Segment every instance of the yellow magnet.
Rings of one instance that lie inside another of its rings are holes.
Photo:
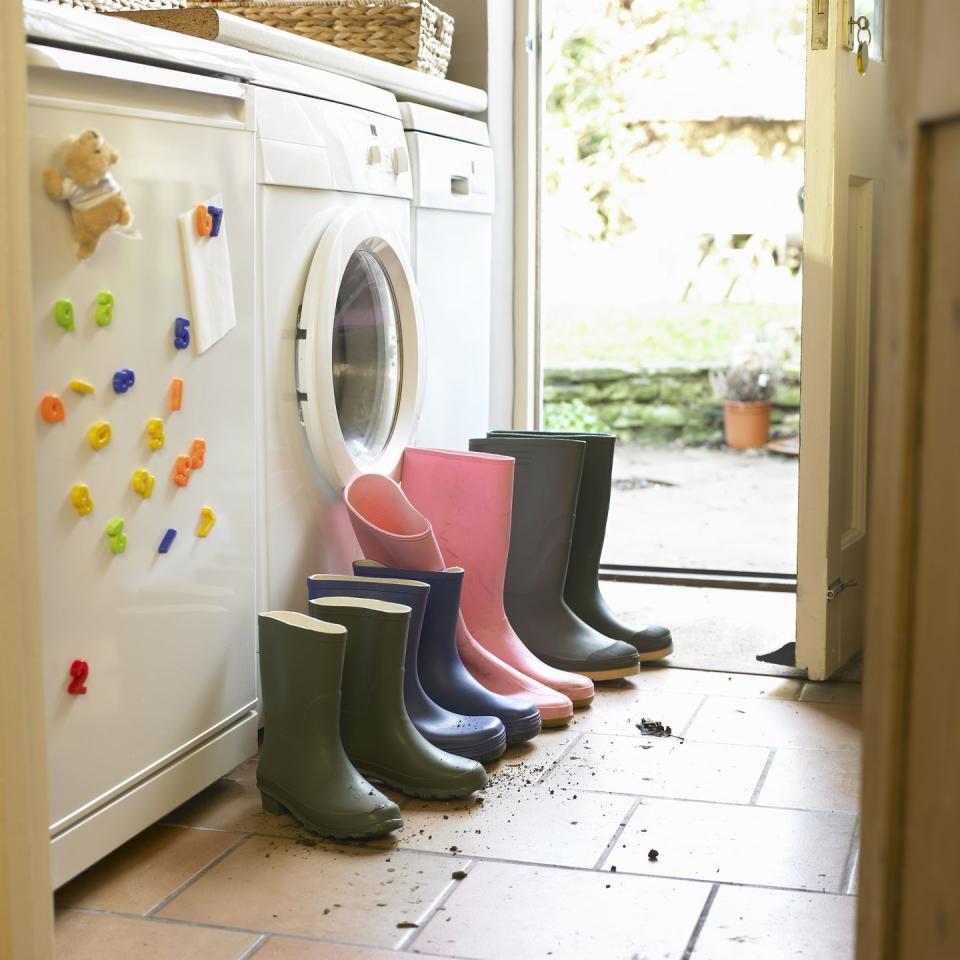
[[[201,509],[200,518],[200,522],[196,532],[197,538],[206,538],[216,522],[216,515],[212,509],[206,506]]]
[[[73,506],[79,515],[84,516],[92,512],[94,504],[87,485],[79,482],[72,487],[70,495],[70,499]]]
[[[138,493],[144,499],[149,499],[152,495],[155,483],[155,475],[150,474],[147,470],[142,468],[134,471],[131,482],[131,486],[134,492]]]
[[[152,418],[147,421],[146,430],[149,448],[155,451],[161,449],[164,445],[165,441],[164,430],[164,421],[160,418]]]
[[[112,429],[109,421],[96,421],[89,429],[87,435],[89,446],[94,450],[100,450],[109,443],[112,437]]]
[[[69,386],[72,391],[79,394],[86,395],[94,393],[95,389],[94,385],[86,381],[74,379],[70,381]]]

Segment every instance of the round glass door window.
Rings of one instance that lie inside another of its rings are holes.
[[[399,320],[395,297],[386,270],[377,254],[378,240],[368,240],[361,244],[348,260],[337,296],[333,330],[332,371],[336,409],[342,434],[349,453],[358,462],[373,462],[382,454],[388,444],[396,422],[401,392],[402,350]]]

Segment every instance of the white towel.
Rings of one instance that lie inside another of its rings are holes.
[[[206,237],[197,235],[195,224],[195,208],[178,216],[191,304],[190,331],[197,354],[202,353],[221,339],[236,326],[236,319],[227,234],[227,226],[230,211],[225,209],[218,236]],[[219,195],[204,202],[204,206],[211,205],[223,208],[223,199]]]

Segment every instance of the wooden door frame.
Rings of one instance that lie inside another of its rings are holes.
[[[926,730],[910,728],[911,711],[925,696],[912,672],[917,640],[914,630],[919,518],[924,504],[919,500],[924,389],[923,358],[926,320],[924,294],[928,258],[925,201],[929,191],[927,143],[934,121],[960,117],[960,78],[952,48],[960,29],[960,13],[950,0],[915,0],[911,3],[888,3],[885,43],[890,72],[888,95],[879,305],[873,342],[872,442],[870,525],[871,533],[867,577],[867,616],[863,718],[864,740],[861,876],[858,916],[857,960],[934,960],[926,942],[907,942],[904,893],[910,880],[905,874],[906,814],[922,798],[943,797],[944,772],[909,777],[909,762],[929,749]],[[941,703],[940,726],[955,728],[960,715],[954,701]],[[947,638],[930,636],[922,638],[928,659]],[[953,824],[953,837],[939,837],[944,854],[956,843],[960,824]]]
[[[52,906],[49,861],[47,782],[43,699],[39,577],[35,488],[35,410],[32,379],[33,316],[31,302],[29,196],[24,188],[28,178],[28,147],[26,67],[22,6],[19,2],[0,4],[0,172],[0,297],[4,314],[0,327],[0,525],[0,633],[5,659],[0,674],[0,957],[43,959],[52,958]]]

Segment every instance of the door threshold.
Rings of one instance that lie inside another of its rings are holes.
[[[723,589],[748,590],[766,592],[797,593],[797,574],[664,567],[644,566],[624,564],[601,564],[598,577],[603,581]]]

